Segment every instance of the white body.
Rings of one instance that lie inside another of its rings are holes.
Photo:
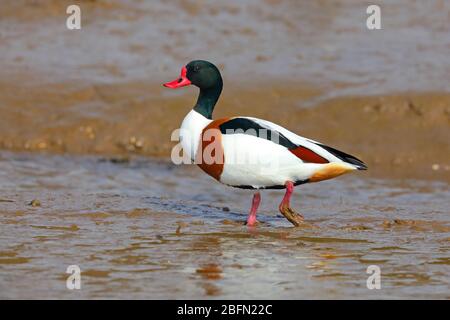
[[[345,171],[356,170],[355,166],[343,161],[315,143],[315,141],[302,137],[282,127],[268,121],[247,117],[251,120],[265,127],[279,132],[294,143],[309,149],[331,162],[326,164],[310,163],[305,163],[285,147],[272,141],[243,133],[227,134],[222,135],[222,143],[225,161],[219,181],[227,185],[236,186],[250,186],[254,188],[263,188],[273,186],[283,186],[286,181],[306,181],[319,172],[324,170],[330,163],[337,164]],[[180,138],[184,152],[188,154],[191,160],[195,160],[202,130],[213,121],[206,118],[193,109],[184,119],[181,126]]]

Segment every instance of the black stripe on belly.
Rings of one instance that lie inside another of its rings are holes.
[[[222,134],[239,134],[239,133],[256,136],[257,137],[268,140],[283,146],[289,149],[294,149],[298,146],[292,142],[281,133],[275,130],[272,130],[266,127],[264,127],[252,120],[244,118],[234,118],[230,120],[221,124],[219,127]]]
[[[255,189],[259,190],[270,189],[284,189],[287,187],[284,185],[279,185],[267,186],[256,188],[252,186],[248,185],[228,185],[235,188],[246,189]],[[309,179],[305,179],[307,180],[296,180],[298,181],[294,182],[294,186],[295,186],[307,183],[309,182]]]

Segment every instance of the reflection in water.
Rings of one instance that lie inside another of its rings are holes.
[[[297,206],[304,214],[313,228],[293,228],[276,210],[280,191],[264,192],[258,228],[248,228],[243,224],[248,209],[250,193],[225,187],[215,183],[194,167],[174,167],[162,161],[137,158],[125,163],[112,163],[92,157],[73,157],[2,153],[0,159],[0,298],[331,298],[448,298],[448,278],[450,231],[448,216],[448,199],[450,192],[447,184],[415,181],[384,181],[351,176],[298,188]],[[78,291],[66,290],[65,283],[67,265],[80,265],[82,278],[82,289]],[[368,290],[366,268],[374,264],[382,269],[382,290]],[[29,206],[31,199],[38,199],[42,204],[38,207]]]

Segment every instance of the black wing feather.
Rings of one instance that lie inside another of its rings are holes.
[[[298,146],[292,142],[281,133],[272,129],[264,127],[250,119],[244,118],[234,118],[230,120],[221,124],[219,127],[222,134],[233,134],[242,133],[251,135],[271,141],[281,145],[289,149],[294,149]],[[276,140],[278,137],[278,141]]]
[[[351,155],[345,153],[341,151],[325,145],[319,143],[315,143],[326,150],[335,156],[343,161],[354,165],[358,167],[359,170],[367,170],[367,167],[365,163],[359,159]]]

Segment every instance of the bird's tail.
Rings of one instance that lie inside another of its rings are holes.
[[[361,160],[351,155],[345,153],[341,151],[325,145],[317,143],[320,146],[332,154],[346,163],[350,164],[358,170],[367,170],[368,168],[366,164]]]

